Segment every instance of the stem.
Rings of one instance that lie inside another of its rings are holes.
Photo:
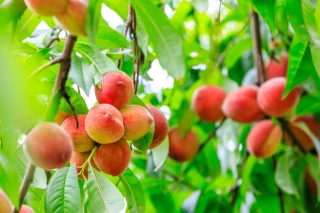
[[[78,173],[84,176],[83,173],[84,175],[84,171],[88,164],[91,164],[89,163],[92,158],[93,155],[97,149],[97,146],[95,146],[93,150],[91,152],[88,158],[85,162],[81,167],[82,168],[80,172]]]
[[[281,213],[285,213],[284,202],[283,194],[280,188],[277,186],[278,191],[278,195],[280,204]],[[276,159],[274,155],[272,158],[272,160],[274,171],[276,170]]]
[[[265,76],[265,72],[263,64],[262,55],[261,37],[260,33],[259,22],[259,18],[257,13],[252,10],[251,11],[250,17],[251,19],[251,28],[253,40],[253,48],[255,65],[257,69],[258,77],[258,83],[256,84],[260,85],[264,82],[266,78]]]

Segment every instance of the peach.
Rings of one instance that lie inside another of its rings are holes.
[[[78,115],[77,116],[79,124],[78,128],[76,128],[76,121],[74,117],[75,116],[71,116],[64,121],[61,126],[71,137],[74,145],[74,151],[79,152],[86,152],[92,150],[95,142],[90,138],[86,131],[85,126],[85,121],[86,115],[82,114]]]
[[[197,155],[199,147],[200,147],[199,140],[196,134],[191,130],[184,136],[181,134],[180,130],[176,127],[169,131],[169,157],[174,160],[181,163],[193,159]]]
[[[12,213],[12,204],[11,202],[3,190],[0,187],[0,212],[3,213]]]
[[[105,173],[113,176],[117,176],[121,174],[128,167],[131,157],[131,151],[129,146],[126,140],[122,139],[120,139],[120,140],[114,143],[102,145],[97,149],[93,156],[93,159],[96,165],[101,171]]]
[[[124,139],[129,140],[136,140],[142,137],[148,133],[152,125],[153,121],[152,115],[149,113],[147,109],[141,106],[137,105],[128,105],[120,110],[121,113],[123,117],[123,122],[125,131],[123,137]]]
[[[72,156],[70,160],[70,165],[74,164],[75,162],[77,169],[76,169],[78,176],[79,179],[84,179],[82,175],[80,174],[79,174],[82,168],[81,167],[87,160],[91,153],[91,151],[87,152],[73,152]],[[87,164],[86,168],[84,170],[84,175],[87,179],[88,177],[88,168],[89,164]],[[91,166],[95,168],[96,169],[98,169],[93,160],[91,158],[90,164],[91,162]]]
[[[24,205],[22,205],[20,209],[20,212],[18,213],[35,213],[35,212],[31,207]]]
[[[118,109],[122,108],[130,101],[133,96],[134,92],[134,85],[132,79],[125,73],[121,71],[117,71],[119,72],[109,72],[104,75],[101,82],[101,89],[96,86],[95,89],[96,98],[100,104],[104,103],[113,105],[114,106]]]
[[[224,115],[221,109],[221,107],[226,96],[225,92],[222,88],[215,86],[208,85],[204,85],[200,87],[193,93],[192,102],[192,108],[199,117],[202,120],[208,122],[216,122],[224,118]]]
[[[73,144],[71,139],[69,135],[58,125],[54,123],[50,122],[45,122],[38,125],[30,131],[25,140],[26,150],[31,161],[34,165],[44,169],[49,170],[63,167],[70,159],[72,154],[73,148]]]
[[[250,85],[248,86],[242,87],[228,94],[223,103],[222,108],[223,113],[228,117],[235,121],[242,123],[250,123],[262,118],[265,115],[259,107],[257,101],[258,87],[254,85]]]
[[[296,138],[302,146],[304,149],[304,150],[308,151],[314,148],[314,144],[312,140],[306,132],[297,125],[297,124],[294,123],[290,125],[290,128],[292,132]],[[284,138],[285,142],[289,144],[292,144],[292,139],[288,133],[285,133]]]
[[[149,148],[150,149],[152,149],[156,147],[162,142],[163,142],[166,137],[168,133],[168,122],[166,118],[162,112],[157,108],[153,106],[148,104],[147,107],[151,113],[153,117],[155,126],[153,138],[152,142]]]
[[[320,138],[320,122],[316,120],[313,116],[314,115],[305,115],[307,116],[303,116],[298,118],[293,121],[296,122],[302,122],[306,124],[311,132],[318,138]]]
[[[257,123],[251,130],[247,138],[247,148],[250,153],[255,156],[259,158],[266,158],[272,156],[277,150],[281,142],[282,138],[282,131],[280,127],[276,125],[270,120],[262,120]]]
[[[286,86],[286,78],[282,77],[277,77],[269,80],[262,84],[258,92],[258,105],[267,115],[277,117],[281,117],[283,116],[293,109],[294,109],[298,102],[300,97],[300,88],[298,87],[293,88],[291,92],[287,96],[286,98],[282,99],[282,96]]]
[[[274,59],[267,61],[265,67],[266,71],[267,79],[269,79],[277,77],[285,77],[287,76],[288,64],[288,56],[286,53],[282,53],[281,56],[280,60],[276,60]]]
[[[86,27],[85,29],[87,13],[88,8],[86,3],[84,1],[76,0],[69,0],[69,3],[66,10],[64,12],[55,15],[55,19],[58,25],[62,27],[63,29],[67,30],[72,34],[78,36],[86,36]]]
[[[85,120],[85,128],[89,136],[95,141],[101,144],[106,144],[115,142],[119,140],[124,135],[124,131],[123,118],[120,112],[116,108],[109,104],[99,104],[91,109],[88,113]]]
[[[30,10],[42,16],[52,16],[57,15],[66,11],[67,9],[68,4],[69,0],[57,0],[53,1],[49,0],[25,0],[25,3]]]
[[[58,110],[58,111],[55,117],[54,118],[54,122],[60,125],[62,124],[64,120],[65,120],[69,117],[72,116],[72,115],[61,110]]]

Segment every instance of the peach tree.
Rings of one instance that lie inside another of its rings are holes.
[[[313,0],[119,0],[0,0],[0,178],[0,213],[117,213],[124,212],[141,213],[146,212],[173,213],[268,212],[272,213],[319,212],[320,190],[320,62],[320,2]]]

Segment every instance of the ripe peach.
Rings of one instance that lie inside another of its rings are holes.
[[[24,205],[22,205],[20,209],[20,212],[18,213],[35,213],[35,212],[31,207]]]
[[[12,213],[12,204],[11,202],[3,190],[0,187],[0,212],[3,213]]]
[[[136,140],[142,137],[147,134],[150,129],[153,122],[153,119],[151,115],[148,111],[148,110],[141,106],[137,105],[128,105],[120,110],[121,113],[123,117],[123,122],[125,131],[123,137],[124,139],[129,140]]]
[[[320,138],[320,122],[315,119],[312,115],[305,115],[307,116],[300,117],[294,120],[296,121],[293,122],[302,122],[306,124],[311,132],[318,138]]]
[[[66,11],[67,10],[68,2],[70,1],[66,0],[57,0],[53,1],[49,0],[25,0],[25,3],[29,9],[35,13],[36,13],[43,16],[52,16],[57,15]]]
[[[288,64],[288,56],[286,53],[282,53],[281,56],[280,60],[278,61],[274,59],[273,60],[267,61],[265,66],[266,70],[267,79],[269,79],[277,77],[285,77],[287,76]]]
[[[93,159],[96,165],[101,171],[105,173],[113,176],[117,176],[121,174],[128,166],[131,158],[131,151],[129,146],[126,140],[122,139],[120,139],[120,140],[114,143],[102,145],[97,149],[93,156]]]
[[[109,104],[99,104],[91,109],[87,115],[85,121],[85,128],[88,134],[92,139],[101,144],[106,144],[115,142],[119,140],[124,135],[124,131],[123,118],[120,112],[116,108]]]
[[[58,125],[54,123],[49,122],[45,122],[40,124],[31,130],[29,134],[27,135],[25,143],[26,147],[26,150],[31,161],[34,165],[42,168],[48,170],[59,168],[63,167],[70,159],[72,154],[73,148],[73,144],[71,139],[69,135]]]
[[[294,123],[290,125],[290,128],[292,132],[296,138],[306,151],[308,151],[314,148],[314,144],[312,140],[306,132],[297,125],[297,124]],[[285,133],[284,138],[285,142],[289,144],[292,144],[292,139],[288,133]]]
[[[113,105],[114,106],[118,109],[120,110],[122,108],[130,101],[133,96],[134,92],[134,85],[132,79],[125,73],[121,71],[117,72],[109,72],[104,75],[102,79],[101,85],[101,89],[96,86],[95,89],[96,98],[100,104],[104,103]]]
[[[259,119],[263,117],[263,115],[264,115],[262,111],[259,107],[257,101],[258,87],[254,85],[250,85],[248,86],[242,87],[228,94],[223,103],[222,108],[223,113],[228,117],[235,121],[242,123],[250,123]]]
[[[64,120],[65,120],[69,117],[72,116],[72,115],[61,110],[58,110],[58,111],[55,117],[54,118],[54,122],[60,125],[62,124]]]
[[[199,140],[196,134],[191,130],[183,137],[177,126],[169,131],[169,157],[176,161],[181,163],[192,159],[196,156],[200,145]]]
[[[87,160],[91,153],[91,151],[87,152],[73,152],[72,156],[70,160],[70,165],[71,165],[75,163],[77,168],[76,170],[77,172],[79,180],[80,179],[84,179],[82,175],[80,174],[79,174],[82,168],[81,167]],[[85,169],[84,171],[84,175],[87,179],[88,177],[88,168],[89,164],[88,164]],[[91,166],[97,169],[98,169],[93,160],[92,158],[90,162],[91,164]]]
[[[192,109],[194,110],[201,120],[209,122],[216,122],[224,118],[224,115],[221,109],[221,107],[226,96],[225,92],[222,88],[215,86],[208,85],[204,85],[200,87],[194,92],[192,99]]]
[[[281,142],[282,136],[282,131],[280,127],[276,125],[270,120],[262,120],[257,123],[251,130],[247,138],[247,148],[250,153],[259,158],[266,158],[272,156],[277,150]]]
[[[155,125],[154,134],[152,142],[149,148],[150,149],[152,149],[156,147],[162,142],[163,142],[166,137],[166,136],[168,133],[168,122],[166,118],[161,111],[157,108],[153,106],[148,104],[147,107],[150,111],[153,117]]]
[[[82,114],[77,116],[79,124],[78,128],[76,128],[76,121],[74,117],[75,116],[71,116],[64,121],[61,126],[71,137],[74,145],[74,151],[79,152],[86,152],[92,150],[95,142],[90,138],[86,131],[85,126],[85,121],[86,115]]]
[[[278,117],[282,117],[286,114],[296,106],[299,100],[300,96],[300,88],[296,87],[290,92],[286,98],[282,99],[282,96],[286,86],[286,78],[282,77],[277,77],[269,80],[262,84],[258,92],[258,104],[261,109],[267,114],[270,116]]]
[[[66,10],[62,13],[55,15],[55,19],[58,24],[59,25],[64,29],[69,31],[70,33],[71,34],[79,36],[82,35],[82,36],[86,36],[86,31],[85,27],[87,14],[87,5],[84,1],[76,0],[69,0],[69,3]]]

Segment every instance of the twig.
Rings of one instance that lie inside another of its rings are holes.
[[[290,129],[289,125],[284,119],[280,118],[278,119],[281,124],[281,126],[285,133],[286,131],[291,138],[293,142],[299,149],[303,154],[306,154],[307,152],[303,146],[302,146],[300,142],[294,134],[292,130]]]
[[[137,90],[139,82],[140,63],[140,54],[137,37],[136,32],[136,18],[135,11],[134,11],[131,6],[132,20],[132,25],[130,29],[131,36],[134,42],[134,53],[135,57],[134,62],[134,73],[133,77],[135,93],[136,95],[137,91]]]
[[[59,61],[61,61],[60,68],[53,88],[52,93],[47,110],[46,115],[46,120],[52,120],[53,115],[52,117],[51,111],[53,107],[59,105],[61,97],[65,97],[66,99],[65,85],[70,68],[71,60],[71,55],[73,48],[75,42],[77,38],[76,36],[69,35],[65,44],[61,57],[59,57]],[[36,167],[30,163],[29,163],[28,167],[24,176],[22,184],[20,188],[20,204],[19,208],[14,211],[18,213],[21,206],[25,198],[27,192],[32,182]],[[75,117],[78,127],[78,120],[76,115]]]
[[[60,40],[59,36],[62,31],[62,29],[59,29],[59,30],[56,37],[52,38],[46,46],[45,48],[50,48],[52,44],[56,41],[59,41]]]
[[[285,209],[284,202],[283,194],[280,188],[277,186],[278,191],[278,195],[280,204],[281,213],[285,213]],[[274,155],[272,158],[273,168],[275,172],[276,169],[276,159]]]
[[[256,84],[260,85],[264,82],[266,78],[265,76],[265,72],[263,64],[262,55],[261,37],[260,33],[259,22],[259,18],[257,13],[252,10],[251,11],[250,17],[251,19],[251,28],[253,40],[253,48],[255,65],[257,69],[258,75],[258,83]]]
[[[232,194],[231,203],[232,208],[235,204],[239,193],[239,186],[240,180],[242,177],[243,170],[248,157],[250,154],[247,152],[245,152],[243,159],[240,166],[238,177],[235,184],[231,189]]]
[[[115,184],[115,185],[117,188],[121,180],[120,177]]]
[[[60,57],[57,58],[44,64],[31,73],[27,78],[27,80],[29,80],[34,76],[48,67],[58,63],[61,63],[62,62],[62,58]]]

